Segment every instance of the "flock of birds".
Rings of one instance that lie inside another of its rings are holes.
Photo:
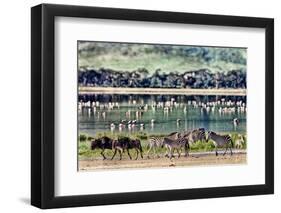
[[[167,116],[175,109],[181,109],[184,114],[187,114],[189,107],[197,109],[202,113],[214,113],[217,111],[221,116],[226,115],[233,115],[232,123],[235,130],[240,122],[238,118],[233,116],[242,113],[246,113],[247,111],[246,103],[241,100],[237,101],[233,101],[222,98],[216,101],[206,102],[190,100],[185,103],[181,103],[177,102],[173,97],[168,101],[158,101],[160,102],[153,101],[149,103],[144,104],[142,99],[139,104],[137,100],[129,100],[128,103],[129,108],[124,115],[124,119],[116,123],[112,122],[109,127],[112,132],[118,129],[120,132],[126,129],[130,131],[137,128],[141,131],[145,130],[145,125],[150,125],[152,129],[155,124],[156,120],[151,118],[150,123],[146,124],[142,122],[142,115],[150,110],[153,112],[159,111],[163,111],[163,115]],[[102,103],[98,101],[78,101],[78,113],[85,113],[90,116],[95,115],[93,116],[101,117],[105,120],[108,113],[113,110],[119,110],[122,104],[118,102],[112,102]],[[181,124],[181,120],[179,117],[176,121],[176,125],[178,126]]]

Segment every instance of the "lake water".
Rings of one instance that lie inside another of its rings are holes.
[[[216,96],[164,95],[104,95],[100,94],[90,95],[83,94],[78,96],[78,100],[83,107],[78,110],[78,118],[79,134],[84,133],[95,136],[97,132],[105,132],[109,131],[116,132],[133,132],[140,131],[157,134],[160,133],[168,134],[177,131],[191,130],[197,128],[203,128],[217,132],[233,132],[246,133],[246,96]],[[232,123],[236,117],[239,121],[237,126]],[[87,101],[90,106],[87,106]]]

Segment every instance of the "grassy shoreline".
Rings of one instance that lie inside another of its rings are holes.
[[[111,94],[158,94],[185,95],[222,95],[241,96],[246,96],[248,90],[244,89],[200,89],[182,88],[184,89],[176,88],[126,88],[104,87],[79,87],[78,89],[78,93],[81,94],[92,94],[96,93]]]
[[[103,136],[107,136],[111,138],[125,137],[127,136],[131,138],[138,139],[141,141],[143,152],[146,158],[146,154],[148,150],[148,141],[149,137],[153,136],[157,136],[162,137],[166,135],[160,134],[148,134],[144,132],[139,132],[132,134],[129,135],[116,133],[106,132],[101,132],[95,135],[95,137],[87,135],[81,134],[79,135],[78,142],[78,152],[79,160],[92,159],[98,159],[101,157],[100,153],[100,149],[95,150],[91,150],[90,147],[91,142],[94,138],[98,138]],[[190,153],[207,152],[214,151],[214,146],[212,142],[213,141],[206,142],[200,141],[195,142],[190,148]],[[226,134],[231,134],[232,140],[234,141],[238,138],[238,133],[231,132],[229,133],[223,133]],[[158,148],[157,150],[159,154],[163,155],[166,151],[166,149],[164,148]],[[247,141],[246,139],[244,145],[243,143],[243,148],[240,150],[246,150],[247,148]],[[132,157],[135,157],[136,152],[133,150],[130,152],[132,153]],[[112,155],[110,150],[107,150],[106,153],[111,153],[107,156]],[[245,133],[241,135],[245,136],[247,134]],[[153,155],[153,151],[149,154]]]

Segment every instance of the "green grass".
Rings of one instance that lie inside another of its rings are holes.
[[[131,134],[121,133],[114,133],[107,131],[109,132],[100,132],[96,134],[96,137],[91,136],[83,134],[80,134],[78,138],[78,151],[79,159],[100,158],[101,156],[100,154],[101,150],[99,149],[95,150],[91,150],[90,148],[91,140],[95,138],[98,138],[103,136],[107,136],[111,138],[130,137],[130,138],[139,139],[141,142],[144,156],[146,157],[146,154],[148,150],[148,138],[154,136],[162,137],[166,135],[162,134],[148,134],[145,132],[129,133]],[[195,142],[197,143],[192,144],[190,148],[190,152],[199,152],[214,151],[214,145],[212,141],[206,142],[200,141]],[[166,152],[166,148],[158,148],[158,153],[162,155]],[[108,157],[112,157],[112,151],[110,150],[105,150],[105,155]],[[235,141],[239,134],[235,133],[228,133],[231,134],[232,140]],[[245,143],[243,145],[242,149],[247,149],[247,142],[245,136],[244,139]],[[136,152],[134,150],[130,151],[130,152],[133,158],[136,156]],[[153,154],[153,152],[150,153]]]

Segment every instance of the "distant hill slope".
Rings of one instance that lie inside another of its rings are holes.
[[[228,72],[232,70],[239,70],[242,72],[246,72],[247,51],[245,48],[228,48],[210,47],[188,46],[162,45],[135,44],[121,43],[95,42],[80,42],[78,44],[79,68],[93,68],[97,69],[104,68],[121,71],[133,71],[139,69],[147,69],[150,75],[154,74],[156,70],[160,70],[165,73],[186,73],[184,72],[203,69],[207,69],[214,73],[219,72]]]

